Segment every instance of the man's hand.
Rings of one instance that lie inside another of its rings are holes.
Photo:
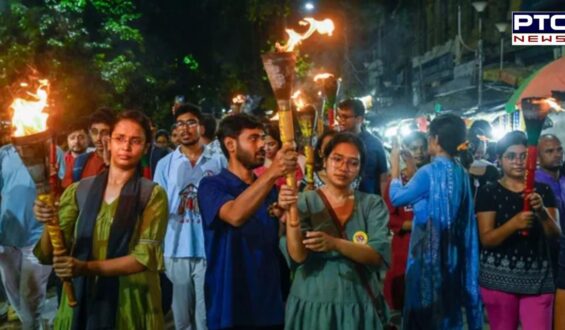
[[[277,178],[296,171],[298,155],[293,146],[289,144],[285,144],[277,153],[270,166],[267,172]]]
[[[296,189],[294,189],[290,187],[285,184],[281,188],[279,192],[278,201],[278,206],[283,209],[287,210],[293,205],[295,205],[298,199],[298,195]]]

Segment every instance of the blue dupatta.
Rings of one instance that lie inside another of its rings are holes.
[[[403,329],[464,329],[463,308],[467,316],[466,329],[482,329],[483,317],[478,282],[479,252],[477,227],[468,175],[459,164],[447,158],[438,157],[424,169],[429,176],[429,187],[427,199],[428,216],[424,219],[414,219],[409,254],[406,270],[406,292]]]

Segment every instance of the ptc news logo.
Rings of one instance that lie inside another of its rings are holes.
[[[565,46],[565,12],[512,12],[512,45]]]

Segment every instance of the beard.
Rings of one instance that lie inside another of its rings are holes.
[[[73,146],[69,148],[71,152],[78,154],[82,154],[83,153],[86,151],[86,147],[80,146]]]
[[[264,157],[265,153],[264,150],[260,150],[257,154],[254,155],[242,149],[238,148],[236,154],[236,158],[247,170],[252,170],[261,166],[264,164]]]
[[[186,147],[192,146],[198,144],[200,142],[200,138],[198,137],[197,139],[196,137],[194,138],[189,140],[183,141],[181,139],[181,144]]]

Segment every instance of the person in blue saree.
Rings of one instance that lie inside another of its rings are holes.
[[[378,273],[381,267],[389,264],[390,242],[388,238],[388,210],[381,197],[353,189],[351,185],[361,171],[364,158],[363,143],[358,137],[350,133],[338,133],[328,144],[324,151],[323,163],[326,170],[326,181],[324,186],[314,191],[308,191],[298,194],[284,184],[281,188],[278,205],[283,209],[297,202],[301,226],[292,227],[287,221],[285,238],[281,238],[281,249],[295,272],[286,306],[285,329],[359,329],[383,329],[387,314],[383,297],[379,289]]]
[[[469,178],[463,167],[455,160],[466,148],[466,129],[464,121],[460,117],[450,114],[445,114],[434,119],[430,125],[428,141],[430,155],[434,157],[432,162],[419,169],[413,177],[406,185],[401,184],[399,163],[401,151],[396,143],[391,153],[391,175],[390,196],[392,204],[396,207],[412,204],[415,214],[406,271],[406,294],[403,315],[403,329],[464,329],[482,329],[482,310],[478,282],[478,263],[479,243]],[[463,318],[463,310],[465,310],[467,322],[466,327]]]

